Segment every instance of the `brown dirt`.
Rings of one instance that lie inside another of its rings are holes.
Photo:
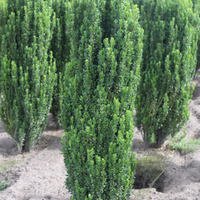
[[[64,165],[63,158],[61,151],[61,146],[60,139],[64,134],[62,130],[54,130],[58,128],[49,113],[49,119],[47,129],[44,133],[40,142],[31,153],[18,154],[16,142],[4,131],[2,123],[0,121],[0,183],[5,180],[9,186],[4,191],[0,191],[0,200],[70,200],[70,195],[65,187],[66,169]],[[183,154],[179,152],[172,151],[166,148],[167,142],[166,142],[161,149],[148,149],[143,143],[142,136],[136,127],[134,131],[133,145],[132,150],[136,152],[137,156],[142,156],[150,154],[160,154],[166,156],[168,159],[165,169],[164,176],[164,183],[162,192],[157,192],[155,188],[139,189],[132,190],[131,200],[200,200],[200,149],[193,153]],[[187,137],[200,138],[200,78],[197,78],[193,81],[197,83],[195,90],[193,99],[190,104],[189,108],[191,113],[190,118],[187,124]]]
[[[65,187],[66,168],[65,168],[63,160],[63,156],[61,152],[61,146],[60,139],[64,134],[62,130],[50,131],[45,131],[43,135],[41,140],[34,150],[29,153],[19,154],[17,150],[17,146],[15,141],[6,133],[1,130],[0,137],[0,182],[4,180],[8,181],[9,187],[3,191],[0,192],[0,200],[45,200],[49,199],[62,200],[66,200],[70,199],[70,195]],[[51,115],[49,115],[49,119],[48,123],[47,130],[57,128],[55,125]]]

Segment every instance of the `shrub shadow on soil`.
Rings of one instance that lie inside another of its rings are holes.
[[[193,93],[193,98],[191,99],[196,100],[200,95],[200,86],[196,86]]]
[[[64,134],[57,122],[53,117],[51,113],[49,113],[48,116],[48,120],[46,129],[42,136],[40,141],[36,144],[34,149],[39,150],[46,148],[51,149],[49,150],[61,149],[61,136],[65,135]],[[11,156],[20,154],[18,151],[17,144],[15,140],[4,131],[3,124],[0,120],[0,134],[1,132],[0,139],[0,155],[1,155],[5,157],[9,157]]]
[[[5,130],[3,126],[3,124],[0,120],[0,133],[6,132],[5,131]]]
[[[0,155],[5,156],[3,157],[8,157],[10,156],[19,154],[16,141],[12,138],[5,132],[3,133],[1,133],[0,138]]]
[[[42,137],[41,139],[35,147],[35,149],[40,151],[46,148],[46,149],[51,150],[60,150],[62,147],[61,141],[61,137],[64,135],[63,131],[59,131],[55,132],[47,131],[49,132],[44,132]]]

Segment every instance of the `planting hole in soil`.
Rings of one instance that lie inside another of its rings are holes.
[[[165,177],[164,173],[153,183],[155,184],[152,184],[151,180],[144,172],[144,175],[136,176],[135,177],[135,181],[133,187],[133,189],[139,189],[148,188],[152,187],[150,188],[154,188],[159,192],[163,192],[164,187],[164,183]]]
[[[137,158],[137,166],[133,188],[134,189],[153,188],[154,188],[159,192],[163,192],[164,186],[164,178],[165,180],[164,168],[166,161],[164,157],[159,155],[158,155],[154,154],[156,155],[151,155],[145,156],[141,158]]]

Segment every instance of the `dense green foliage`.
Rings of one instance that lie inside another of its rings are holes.
[[[70,62],[67,62],[63,79],[60,82],[60,92],[61,122],[65,132],[65,138],[63,141],[63,148],[64,160],[68,174],[66,182],[67,187],[72,194],[74,199],[78,200],[89,199],[118,200],[127,199],[130,193],[134,180],[135,162],[135,158],[131,151],[133,132],[133,118],[134,102],[139,81],[139,69],[142,51],[142,38],[143,32],[139,25],[138,20],[139,16],[137,7],[128,1],[114,0],[104,0],[100,1],[90,0],[72,0],[66,4],[66,38],[70,38]]]
[[[200,68],[200,17],[199,19],[200,15],[200,0],[192,0],[193,4],[193,8],[195,13],[197,13],[199,17],[197,17],[197,21],[196,26],[199,34],[198,47],[197,58],[197,62],[196,73]]]
[[[133,0],[133,2],[138,4],[140,9],[141,17],[140,21],[141,25],[144,29],[144,42],[143,57],[141,69],[141,80],[137,96],[136,105],[136,121],[137,125],[144,133],[144,140],[151,144],[154,143],[155,146],[160,146],[169,134],[173,135],[181,129],[189,118],[188,105],[193,90],[191,88],[190,84],[195,72],[196,64],[197,45],[198,35],[197,28],[192,25],[196,24],[197,15],[193,13],[192,2],[188,0]]]
[[[63,74],[66,63],[67,62],[69,61],[69,56],[70,50],[69,46],[70,42],[66,37],[65,31],[66,27],[66,23],[65,6],[65,2],[68,0],[53,0],[53,9],[56,15],[56,25],[54,29],[53,37],[51,43],[51,51],[53,52],[53,56],[56,60],[56,74],[60,75],[59,74],[59,73]],[[57,82],[57,83],[54,88],[53,100],[51,109],[51,113],[52,113],[54,117],[58,119],[60,107],[59,109],[59,77],[58,75]]]
[[[1,181],[0,184],[0,191],[3,191],[4,190],[8,187],[8,183],[5,181]]]
[[[18,143],[19,150],[29,151],[30,149],[40,137],[46,125],[47,115],[51,106],[53,89],[56,77],[55,74],[55,65],[52,60],[52,53],[49,53],[50,43],[52,36],[52,31],[55,21],[52,10],[51,0],[42,1],[38,0],[33,1],[29,0],[22,1],[18,0],[8,0],[8,10],[9,18],[5,27],[5,33],[2,38],[0,58],[1,64],[0,70],[1,74],[0,80],[1,96],[0,115],[5,127],[6,132],[10,134]]]
[[[7,1],[3,0],[0,0],[0,53],[1,51],[1,45],[2,37],[5,33],[5,26],[7,21],[8,13],[7,5]],[[1,87],[0,89],[0,95],[1,93]],[[1,67],[1,63],[0,61],[0,65]]]
[[[0,0],[0,45],[1,43],[2,35],[4,34],[6,21],[7,19],[7,1],[3,0]]]

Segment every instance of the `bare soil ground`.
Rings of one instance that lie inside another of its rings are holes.
[[[62,130],[53,130],[57,127],[49,113],[49,119],[46,131],[44,133],[41,140],[34,150],[29,153],[19,154],[17,150],[17,146],[15,142],[4,130],[2,123],[0,121],[0,184],[3,180],[9,185],[6,189],[0,192],[0,200],[70,200],[70,194],[65,187],[66,169],[63,160],[63,156],[61,152],[61,147],[60,139],[64,134]],[[200,149],[193,153],[183,154],[180,152],[172,151],[166,148],[166,144],[159,150],[146,148],[142,139],[141,133],[135,128],[134,132],[133,145],[132,150],[135,151],[138,156],[142,156],[150,154],[160,154],[166,156],[167,162],[165,166],[165,170],[162,182],[162,192],[158,192],[155,188],[139,189],[132,190],[131,200],[200,200]],[[194,139],[200,138],[200,78],[196,78],[194,81],[198,84],[195,89],[193,99],[189,106],[190,112],[190,119],[187,124],[187,137],[196,138]]]

